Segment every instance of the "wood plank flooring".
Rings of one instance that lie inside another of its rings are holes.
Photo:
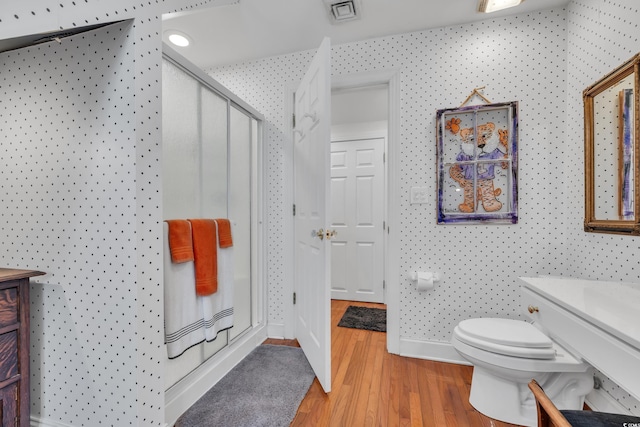
[[[301,404],[291,426],[296,427],[316,426],[320,427],[403,426],[454,427],[458,426],[481,427],[505,427],[513,425],[490,419],[476,411],[468,402],[471,381],[472,367],[415,359],[389,354],[386,350],[386,333],[338,327],[337,324],[349,305],[373,307],[384,307],[384,305],[333,300],[332,305],[332,391],[328,394],[324,393],[316,378]],[[298,346],[295,340],[269,340],[264,343]]]

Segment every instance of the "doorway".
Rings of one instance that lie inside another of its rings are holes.
[[[384,303],[385,271],[386,190],[387,178],[386,157],[388,136],[389,94],[388,84],[378,84],[369,86],[340,88],[332,90],[331,167],[331,194],[332,206],[330,228],[338,232],[331,242],[331,299]]]
[[[385,250],[384,259],[384,279],[385,283],[384,302],[387,308],[387,351],[394,354],[399,354],[400,341],[399,336],[399,280],[398,237],[393,225],[399,223],[399,175],[398,154],[394,141],[399,140],[400,76],[396,70],[383,70],[374,72],[331,76],[331,87],[336,93],[343,89],[354,89],[383,85],[387,87],[388,92],[387,115],[388,119],[387,148],[385,159],[386,178],[384,241]],[[277,324],[271,327],[270,336],[282,336],[286,338],[295,338],[297,325],[296,313],[296,289],[294,275],[294,261],[290,270],[292,275],[286,290],[293,296],[292,303],[285,306],[285,323],[279,329]],[[285,203],[293,207],[294,214],[291,223],[291,228],[287,228],[286,240],[294,241],[294,222],[296,210],[294,193],[292,184],[291,198]],[[286,97],[285,116],[290,117],[294,115],[294,92],[296,86],[292,84],[288,89],[292,96]],[[294,176],[295,162],[286,163],[287,175]],[[294,144],[287,145],[287,157],[294,159]],[[291,244],[291,260],[295,260],[296,244]],[[295,121],[291,121],[291,135],[295,136]],[[327,165],[327,175],[330,173]],[[328,220],[326,226],[330,225]]]

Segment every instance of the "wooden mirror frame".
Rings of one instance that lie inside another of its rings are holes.
[[[632,58],[583,91],[585,134],[585,210],[584,231],[591,232],[632,235],[640,235],[640,169],[639,165],[640,149],[640,89],[639,85],[640,75],[640,53]],[[594,120],[594,100],[595,96],[617,84],[622,80],[634,74],[634,82],[633,103],[634,107],[633,126],[633,158],[632,170],[633,184],[634,216],[632,220],[596,219],[595,214],[595,143]]]

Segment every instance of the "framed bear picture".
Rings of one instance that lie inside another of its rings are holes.
[[[438,174],[437,187],[438,191],[437,224],[477,223],[502,223],[513,224],[517,223],[517,179],[518,103],[514,102],[479,105],[437,111],[437,166]]]

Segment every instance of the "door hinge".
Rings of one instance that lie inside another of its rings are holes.
[[[386,227],[388,228],[386,229],[388,234],[390,233],[390,227]]]
[[[383,153],[383,163],[386,163],[386,153]]]
[[[386,230],[386,221],[383,221],[383,230]]]
[[[296,127],[296,119],[295,112],[292,116],[292,121],[293,129],[297,128]]]
[[[387,281],[383,280],[383,289],[386,289],[386,282]]]
[[[297,205],[293,204],[293,216],[297,215],[296,214],[296,206]]]
[[[293,296],[293,303],[295,306],[296,302],[296,294],[294,291]]]

